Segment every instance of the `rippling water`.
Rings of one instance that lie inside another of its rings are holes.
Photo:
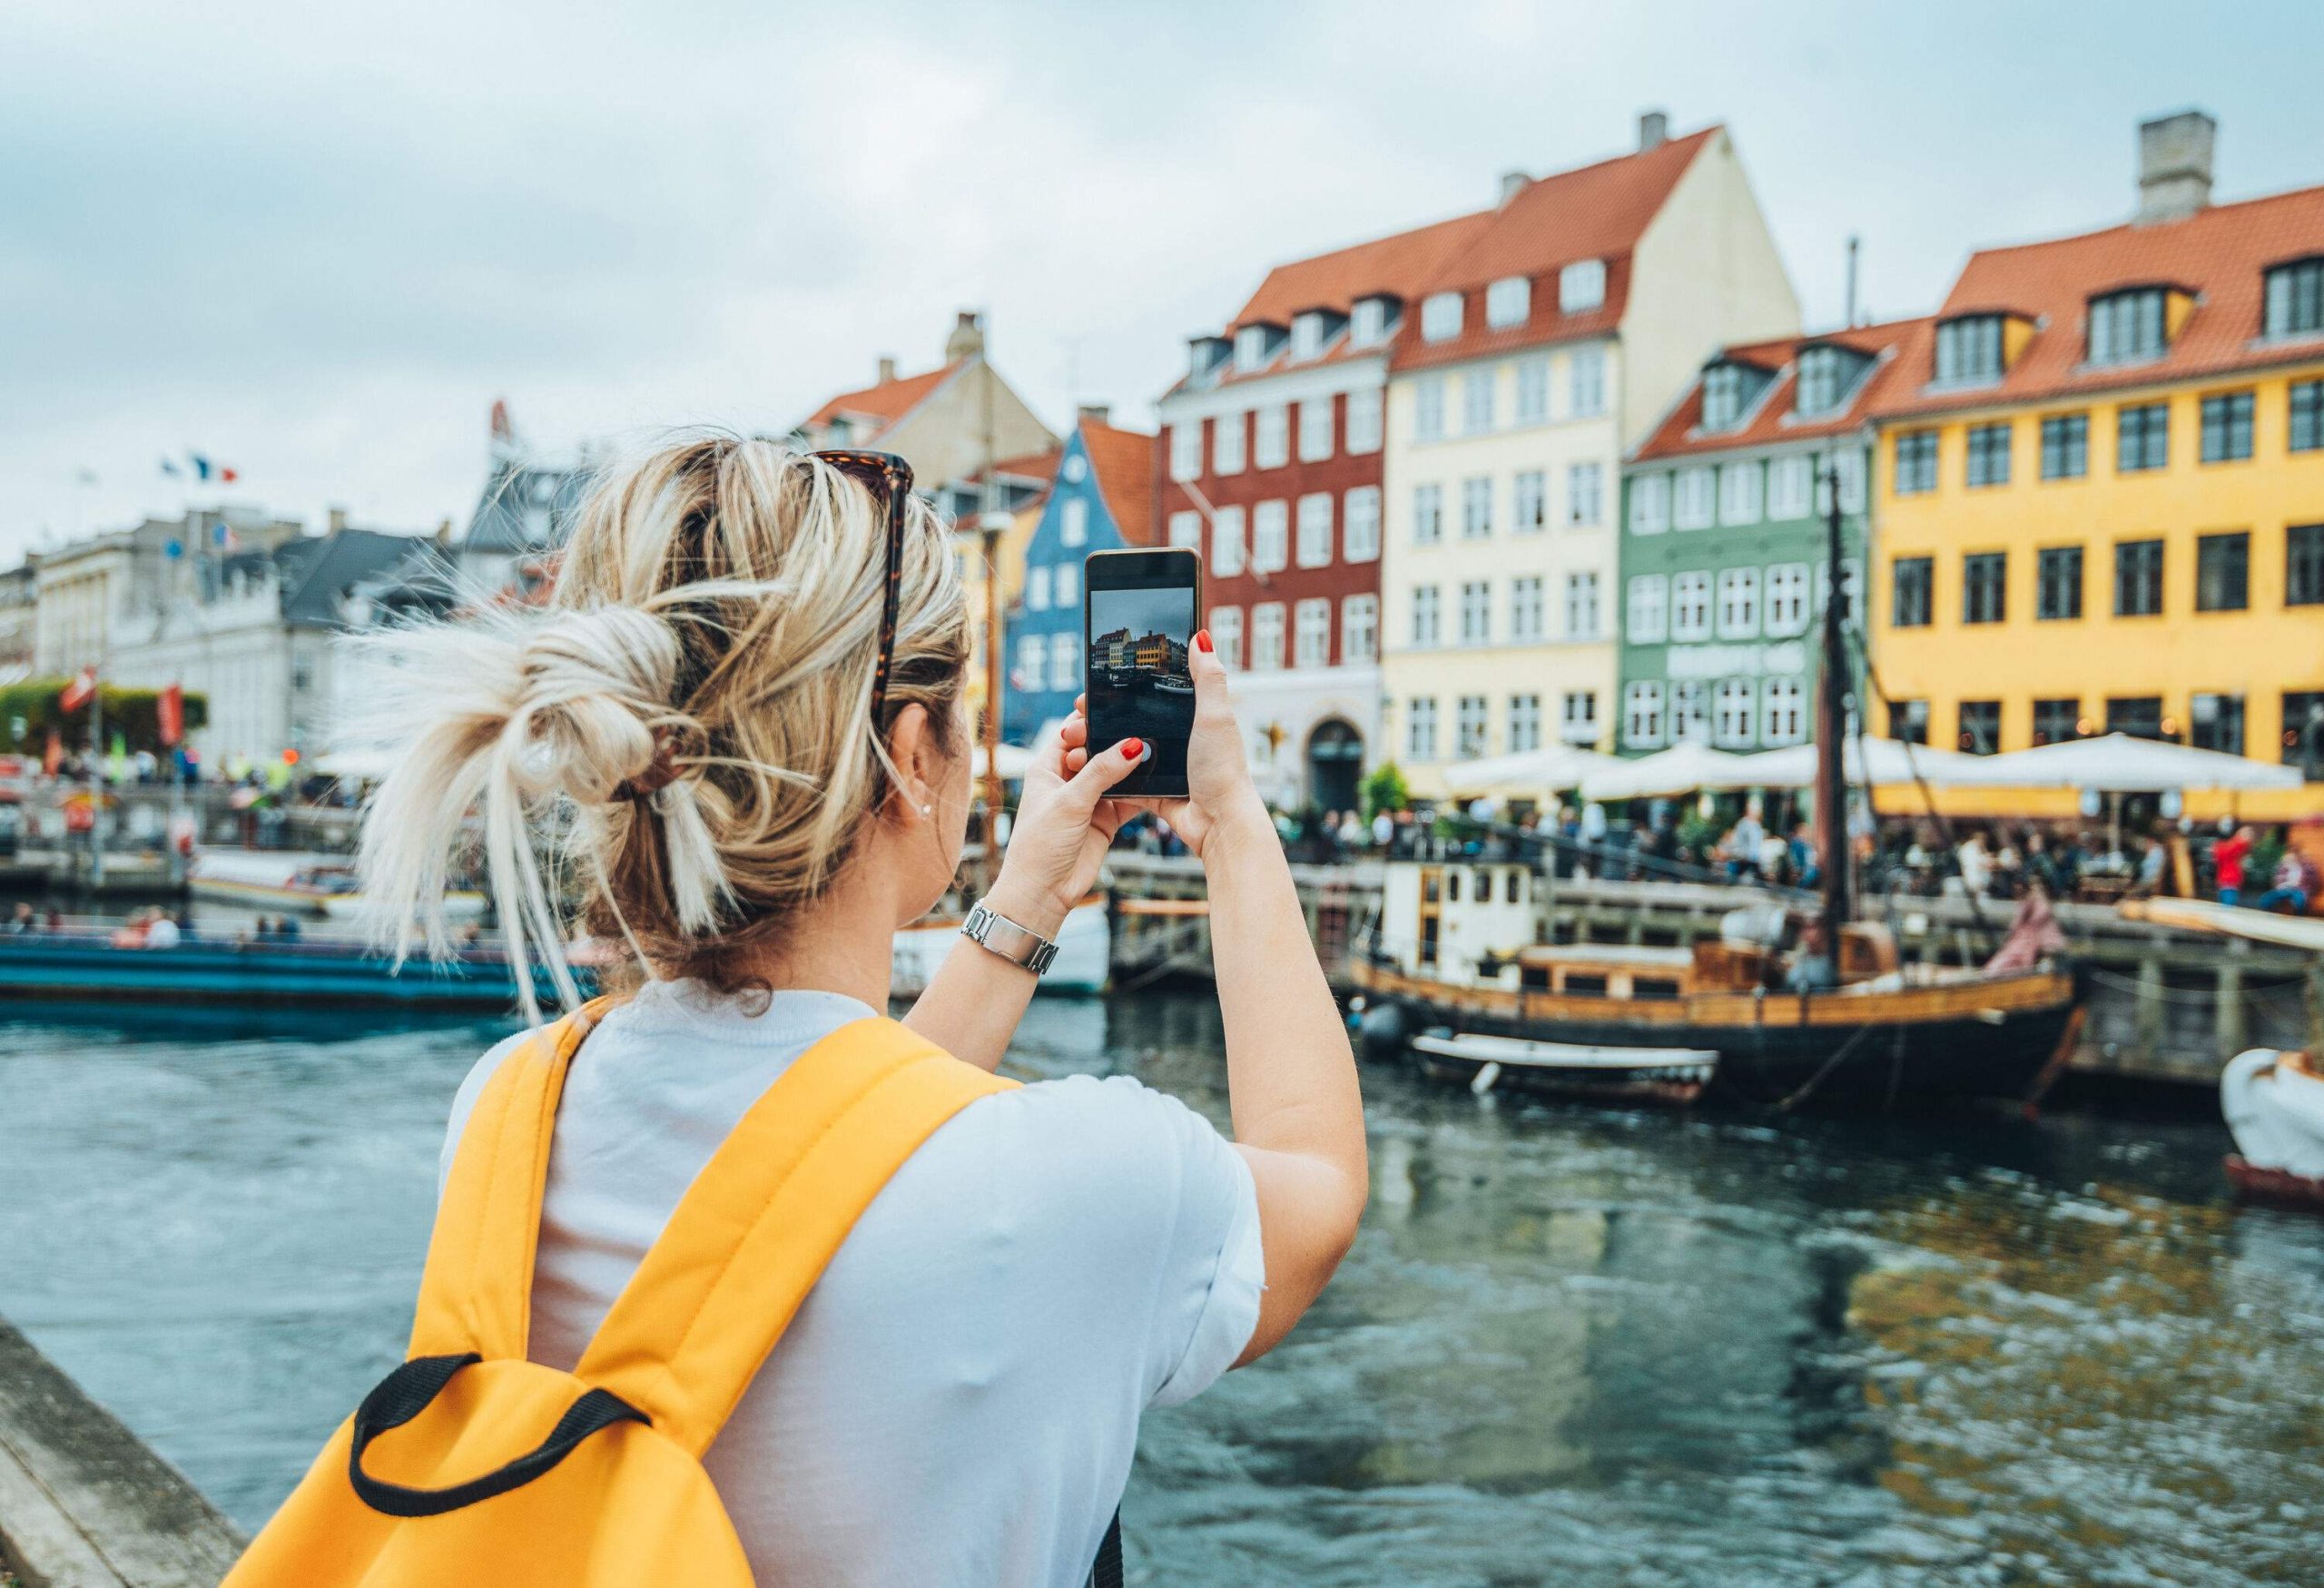
[[[2219,1129],[2054,1115],[2039,1125],[1728,1119],[1484,1103],[1375,1069],[1368,1073],[1375,1198],[1364,1236],[1331,1291],[1285,1346],[1187,1407],[1149,1418],[1127,1510],[1134,1580],[1225,1583],[2221,1583],[2319,1581],[2324,1440],[2324,1220],[2230,1208],[2218,1178]],[[247,1526],[263,1520],[335,1423],[399,1355],[430,1212],[433,1166],[451,1090],[497,1028],[480,1024],[344,1036],[311,1023],[264,1034],[171,1018],[146,1025],[0,1025],[0,1308]],[[1225,1118],[1217,1018],[1207,999],[1146,996],[1035,1008],[1018,1050],[1021,1074],[1125,1068]]]

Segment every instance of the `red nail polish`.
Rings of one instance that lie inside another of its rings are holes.
[[[1214,647],[1207,628],[1196,632],[1194,637],[1196,646],[1203,652],[1206,654],[1212,653]]]
[[[1121,742],[1120,748],[1125,755],[1134,762],[1142,758],[1146,750],[1142,739],[1136,737],[1129,737]]]

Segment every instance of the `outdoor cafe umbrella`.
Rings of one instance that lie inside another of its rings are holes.
[[[1459,764],[1444,774],[1446,789],[1459,794],[1511,794],[1521,795],[1577,788],[1593,773],[1627,764],[1618,758],[1569,745],[1552,746]]]
[[[1878,737],[1846,739],[1845,776],[1852,786],[1905,784],[1923,779],[1934,787],[1988,783],[1984,774],[1994,759]],[[1814,784],[1819,753],[1815,744],[1804,744],[1742,757],[1750,786],[1775,789],[1805,788]]]
[[[1962,780],[1986,786],[2083,789],[2112,794],[2209,790],[2240,791],[2298,787],[2302,782],[2301,771],[2235,755],[2115,733],[1977,759],[1976,775]]]
[[[1758,786],[1748,773],[1749,757],[1713,749],[1696,741],[1686,741],[1667,750],[1635,760],[1619,761],[1584,775],[1580,789],[1585,800],[1600,801],[1683,794],[1700,790],[1731,790]]]

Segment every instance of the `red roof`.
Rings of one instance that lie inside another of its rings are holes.
[[[1949,293],[1940,318],[1981,311],[2004,311],[2033,318],[2037,330],[2000,382],[1969,389],[1926,392],[1934,360],[1924,355],[1882,413],[1918,413],[2020,401],[2224,373],[2284,361],[2287,347],[2260,343],[2264,271],[2274,265],[2324,252],[2324,186],[2203,209],[2181,220],[2117,227],[2051,242],[1983,251],[1973,255]],[[2092,369],[2083,365],[2088,300],[2117,288],[2149,284],[2182,286],[2196,294],[2196,305],[2162,359]],[[2324,341],[2310,337],[2297,346],[2298,357],[2324,355]]]
[[[1286,326],[1299,311],[1319,308],[1347,315],[1358,298],[1383,292],[1408,299],[1455,252],[1478,235],[1495,212],[1485,210],[1275,267],[1228,326],[1229,334],[1242,326],[1263,321]]]
[[[803,423],[808,426],[825,425],[842,414],[870,417],[881,420],[882,429],[901,419],[960,367],[964,360],[920,374],[908,376],[830,399]]]
[[[1933,319],[1920,318],[1726,348],[1715,360],[1747,363],[1777,371],[1777,379],[1760,396],[1742,427],[1715,433],[1701,432],[1702,382],[1699,375],[1647,439],[1631,455],[1636,461],[1806,439],[1845,432],[1861,427],[1883,399],[1917,381],[1913,370],[1925,369],[1933,340]],[[1863,379],[1842,409],[1813,419],[1800,419],[1793,413],[1797,353],[1819,343],[1851,348],[1881,360]]]
[[[1157,437],[1145,432],[1120,429],[1086,418],[1078,425],[1097,487],[1126,545],[1145,546],[1153,544],[1152,490]]]
[[[1416,314],[1408,315],[1395,343],[1394,364],[1399,370],[1452,362],[1517,348],[1602,333],[1619,325],[1626,304],[1631,252],[1695,157],[1724,130],[1715,125],[1646,150],[1531,181],[1492,214],[1479,233],[1421,285],[1417,297],[1456,290],[1465,296],[1462,334],[1439,343],[1423,341]],[[1597,309],[1568,315],[1558,307],[1557,275],[1564,265],[1592,259],[1607,261],[1603,301]],[[1482,299],[1490,282],[1520,276],[1535,281],[1528,321],[1502,330],[1486,326]]]

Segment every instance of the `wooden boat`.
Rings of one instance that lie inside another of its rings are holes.
[[[1110,924],[1105,900],[1094,894],[1069,911],[1058,934],[1059,952],[1038,986],[1046,994],[1088,995],[1104,991],[1110,971]],[[893,942],[891,995],[898,999],[916,997],[927,985],[955,942],[965,914],[940,911],[898,932]]]
[[[2324,1213],[2324,1179],[2254,1164],[2239,1154],[2229,1154],[2224,1160],[2224,1169],[2240,1199],[2302,1211]]]
[[[374,908],[359,890],[355,869],[347,856],[282,851],[204,849],[193,855],[188,869],[188,887],[193,897],[264,911],[284,911],[343,919],[359,919]],[[481,892],[456,891],[445,894],[444,913],[449,919],[473,919],[483,914],[487,902]]]
[[[97,927],[0,934],[0,1003],[157,1003],[256,1009],[375,1010],[453,1014],[500,1014],[517,1007],[517,986],[510,962],[496,946],[461,949],[447,962],[413,959],[402,965],[356,942],[321,936],[294,940],[191,936],[168,948],[118,947],[106,928]],[[537,996],[546,1004],[556,996],[545,972],[536,972]]]
[[[1698,1049],[1590,1046],[1468,1033],[1431,1031],[1413,1037],[1410,1043],[1424,1072],[1465,1080],[1472,1092],[1483,1096],[1503,1082],[1516,1090],[1606,1101],[1686,1105],[1697,1100],[1713,1075],[1720,1056],[1716,1051]]]

